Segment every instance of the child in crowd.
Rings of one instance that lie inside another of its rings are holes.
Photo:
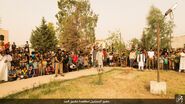
[[[163,69],[163,65],[164,67],[163,63],[164,65],[164,57],[161,55],[159,58],[159,67],[162,71]]]
[[[28,74],[28,78],[30,78],[34,76],[33,66],[31,65],[29,65]]]
[[[22,71],[20,67],[16,68],[16,70],[17,80],[20,80],[22,75]]]
[[[38,76],[39,75],[38,62],[35,58],[33,61],[33,64],[34,76]]]
[[[93,63],[92,62],[92,54],[88,55],[88,63],[89,67],[92,67]]]
[[[46,74],[47,62],[45,57],[42,62],[42,75],[45,75]]]
[[[88,68],[88,57],[85,53],[84,58],[84,67],[87,68]]]
[[[22,70],[21,71],[21,79],[25,79],[28,78],[28,71],[26,67],[27,66],[23,66]]]
[[[175,69],[175,55],[173,51],[172,51],[170,55],[169,62],[169,69],[175,70],[173,69]]]
[[[169,54],[165,53],[164,58],[164,70],[168,70],[168,55]]]

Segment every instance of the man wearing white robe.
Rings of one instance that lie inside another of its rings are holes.
[[[180,71],[185,70],[185,53],[182,51],[180,54],[180,65],[179,72],[182,72]]]
[[[11,68],[11,64],[12,58],[11,56],[7,54],[8,55],[3,55],[5,56],[1,55],[0,58],[0,81],[8,81],[8,69]]]
[[[99,50],[96,55],[96,59],[98,64],[98,72],[103,71],[103,54],[102,50]]]
[[[138,67],[138,69],[143,71],[144,69],[145,58],[145,54],[141,52],[137,57]]]

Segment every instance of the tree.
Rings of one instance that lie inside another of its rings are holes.
[[[77,50],[75,49],[81,50],[85,49],[85,48],[87,45],[95,42],[95,28],[97,23],[98,17],[90,8],[90,4],[88,0],[60,0],[59,2],[58,0],[58,5],[59,11],[56,15],[57,21],[58,19],[57,25],[58,23],[59,38],[60,46],[63,47],[68,50]]]
[[[125,45],[124,42],[121,41],[121,32],[120,31],[116,31],[114,32],[110,32],[109,35],[110,36],[106,39],[107,43],[106,41],[107,47],[109,47],[110,50],[112,50],[112,52],[116,52],[120,53],[125,49]]]
[[[170,48],[170,44],[169,44],[171,40],[170,37],[173,32],[174,25],[173,21],[167,21],[164,17],[164,16],[161,11],[157,8],[153,6],[152,6],[150,10],[149,15],[147,18],[148,24],[146,28],[144,29],[141,41],[142,43],[142,47],[143,47],[147,48],[145,49],[156,48],[157,44],[156,45],[157,40],[156,42],[157,35],[156,37],[157,31],[157,25],[159,25],[160,31],[160,36],[161,46],[159,47],[164,48]]]
[[[41,25],[34,30],[32,30],[31,36],[30,40],[32,48],[35,48],[33,49],[38,50],[44,52],[55,50],[55,49],[57,45],[57,39],[55,34],[55,30],[53,24],[51,23],[46,23],[46,21],[44,17],[42,19]]]
[[[133,49],[137,49],[135,48],[141,47],[141,44],[139,39],[135,38],[133,38],[130,42],[131,44],[131,48]]]
[[[150,49],[149,45],[146,43],[148,42],[147,39],[147,35],[145,31],[146,31],[144,28],[141,40],[141,48],[144,49]]]

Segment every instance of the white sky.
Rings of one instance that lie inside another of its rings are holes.
[[[148,15],[150,7],[153,5],[161,9],[163,13],[167,10],[174,4],[177,2],[179,4],[174,13],[174,19],[176,26],[174,30],[174,35],[185,35],[185,11],[184,13],[185,7],[185,0],[90,0],[92,9],[95,13],[99,15],[99,18],[96,30],[96,35],[97,39],[105,39],[108,35],[109,31],[114,31],[119,30],[122,32],[122,36],[123,40],[127,41],[133,38],[140,38],[144,27],[146,26],[146,18]],[[26,40],[29,40],[32,31],[36,26],[40,25],[41,19],[43,17],[45,17],[47,21],[52,22],[56,25],[56,21],[55,15],[58,11],[57,0],[0,0],[0,17],[2,20],[1,27],[5,29],[9,30],[9,38],[11,42],[15,41],[18,44],[24,44]]]

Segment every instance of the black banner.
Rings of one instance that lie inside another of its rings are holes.
[[[183,98],[183,101],[181,96],[179,97],[178,95],[178,99],[0,99],[0,104],[185,104],[184,102],[185,102]]]

